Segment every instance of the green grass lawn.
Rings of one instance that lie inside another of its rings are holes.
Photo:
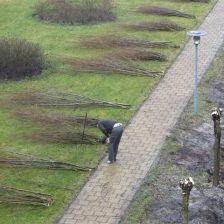
[[[113,74],[109,75],[75,73],[63,63],[63,59],[69,57],[94,57],[105,54],[107,50],[92,50],[86,49],[79,44],[80,40],[105,34],[115,33],[124,36],[137,37],[152,40],[171,41],[178,44],[182,47],[187,38],[186,32],[197,26],[214,4],[214,0],[210,4],[188,3],[160,0],[143,1],[131,0],[114,0],[114,10],[118,18],[115,22],[101,24],[76,26],[51,24],[33,19],[32,14],[37,0],[0,0],[0,37],[16,37],[39,43],[51,64],[55,67],[44,71],[40,76],[21,81],[13,81],[0,84],[0,102],[7,101],[7,92],[29,89],[53,89],[60,91],[78,93],[108,101],[132,104],[131,110],[111,109],[86,109],[56,108],[52,109],[36,108],[38,110],[56,111],[60,113],[84,115],[87,111],[89,117],[116,119],[126,124],[153,87],[160,80],[146,77],[131,77]],[[48,193],[54,197],[54,204],[49,208],[0,204],[0,223],[9,224],[44,224],[51,223],[58,217],[69,200],[82,186],[89,174],[81,172],[29,169],[15,169],[1,168],[0,177],[1,185],[5,185]],[[1,127],[0,132],[0,150],[2,155],[26,154],[35,156],[39,158],[48,158],[56,160],[60,160],[82,165],[96,166],[106,151],[105,146],[97,146],[54,144],[42,144],[27,138],[26,134],[38,129],[45,130],[41,125],[20,119],[15,113],[19,109],[28,109],[19,107],[5,107],[1,106],[0,112]],[[133,8],[150,3],[182,10],[197,16],[195,20],[173,17],[169,18],[187,29],[183,31],[170,33],[166,32],[134,32],[123,29],[119,24],[141,21],[161,19],[166,21],[167,17],[144,15],[131,12]],[[180,49],[158,50],[168,56],[169,61],[164,63],[154,62],[148,62],[143,64],[152,70],[163,71],[167,68]]]

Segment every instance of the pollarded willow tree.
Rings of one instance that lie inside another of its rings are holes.
[[[220,120],[222,113],[222,109],[217,107],[216,107],[212,109],[212,113],[211,116],[214,123],[214,132],[215,140],[213,148],[213,164],[214,168],[213,179],[213,186],[217,186],[219,185],[220,177],[220,159],[221,141],[221,135]]]

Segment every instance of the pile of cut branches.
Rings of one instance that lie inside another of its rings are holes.
[[[119,50],[113,54],[113,57],[122,59],[127,60],[148,60],[161,61],[165,61],[166,59],[166,57],[162,54],[157,52],[147,51],[146,50],[126,48],[126,49]]]
[[[51,195],[41,193],[37,192],[30,191],[22,189],[13,188],[8,186],[0,186],[0,203],[20,204],[28,205],[32,205],[48,207],[53,203],[53,199]]]
[[[86,126],[92,127],[96,127],[97,124],[99,120],[95,118],[93,118],[82,116],[78,116],[60,115],[50,114],[52,115],[35,111],[26,111],[24,112],[17,112],[18,115],[26,120],[29,119],[33,121],[38,122],[50,124],[57,126],[66,127],[64,126],[79,127],[85,123]]]
[[[19,116],[30,119],[33,121],[39,122],[56,126],[56,127],[60,128],[58,132],[53,131],[41,133],[28,134],[27,137],[46,143],[75,144],[98,144],[102,143],[102,139],[96,135],[85,131],[86,126],[95,127],[98,122],[98,119],[88,118],[86,113],[86,116],[75,117],[71,116],[65,116],[49,115],[45,113],[27,111],[25,112],[18,112]]]
[[[174,16],[188,18],[194,19],[196,17],[187,13],[172,9],[168,8],[161,7],[155,6],[143,6],[141,7],[140,7],[134,10],[136,12],[147,14],[152,14],[168,16]]]
[[[75,164],[58,161],[49,160],[39,159],[27,159],[15,158],[11,158],[5,157],[7,158],[0,157],[0,167],[20,168],[30,168],[49,169],[65,170],[80,171],[92,171],[94,168],[87,167],[75,165]]]
[[[115,59],[110,58],[98,59],[78,59],[72,58],[74,59],[68,59],[67,58],[66,63],[70,65],[74,68],[75,71],[90,73],[113,74],[118,74],[134,76],[142,76],[157,77],[161,72],[150,71],[138,65],[132,61],[131,60],[127,61],[123,61]]]
[[[154,48],[178,48],[180,47],[170,42],[158,41],[153,41],[141,39],[125,37],[121,37],[113,35],[108,35],[106,36],[101,36],[96,38],[84,40],[81,41],[81,44],[86,47],[95,48],[105,48],[124,47],[135,47]]]
[[[60,92],[53,90],[26,90],[28,91],[10,92],[11,96],[11,101],[14,105],[17,104],[29,105],[46,106],[69,106],[74,108],[93,107],[110,107],[117,108],[126,109],[130,108],[130,105],[126,104],[109,102],[96,99],[85,96],[79,95],[80,94],[70,93]]]
[[[32,138],[46,143],[65,144],[99,144],[101,143],[101,139],[97,136],[93,134],[88,133],[79,131],[71,132],[73,131],[66,131],[64,132],[61,131],[57,132],[50,132],[38,133],[32,134]]]
[[[178,1],[189,2],[195,2],[208,3],[211,1],[209,0],[180,0]]]
[[[168,21],[166,22],[158,22],[151,21],[147,22],[143,22],[135,24],[123,24],[122,26],[129,29],[133,30],[142,31],[172,31],[170,32],[180,31],[184,30],[184,28],[180,26],[173,22]]]

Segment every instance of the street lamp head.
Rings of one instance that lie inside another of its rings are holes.
[[[200,37],[206,35],[207,33],[206,32],[197,30],[198,31],[191,31],[187,33],[188,35],[193,37],[194,43],[195,45],[199,45],[200,43]]]
[[[200,43],[200,36],[193,36],[194,43],[195,45],[199,45]]]

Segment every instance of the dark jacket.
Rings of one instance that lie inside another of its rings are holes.
[[[98,127],[105,135],[105,136],[109,137],[112,131],[114,124],[118,123],[116,122],[118,121],[108,120],[103,120],[98,122]]]

